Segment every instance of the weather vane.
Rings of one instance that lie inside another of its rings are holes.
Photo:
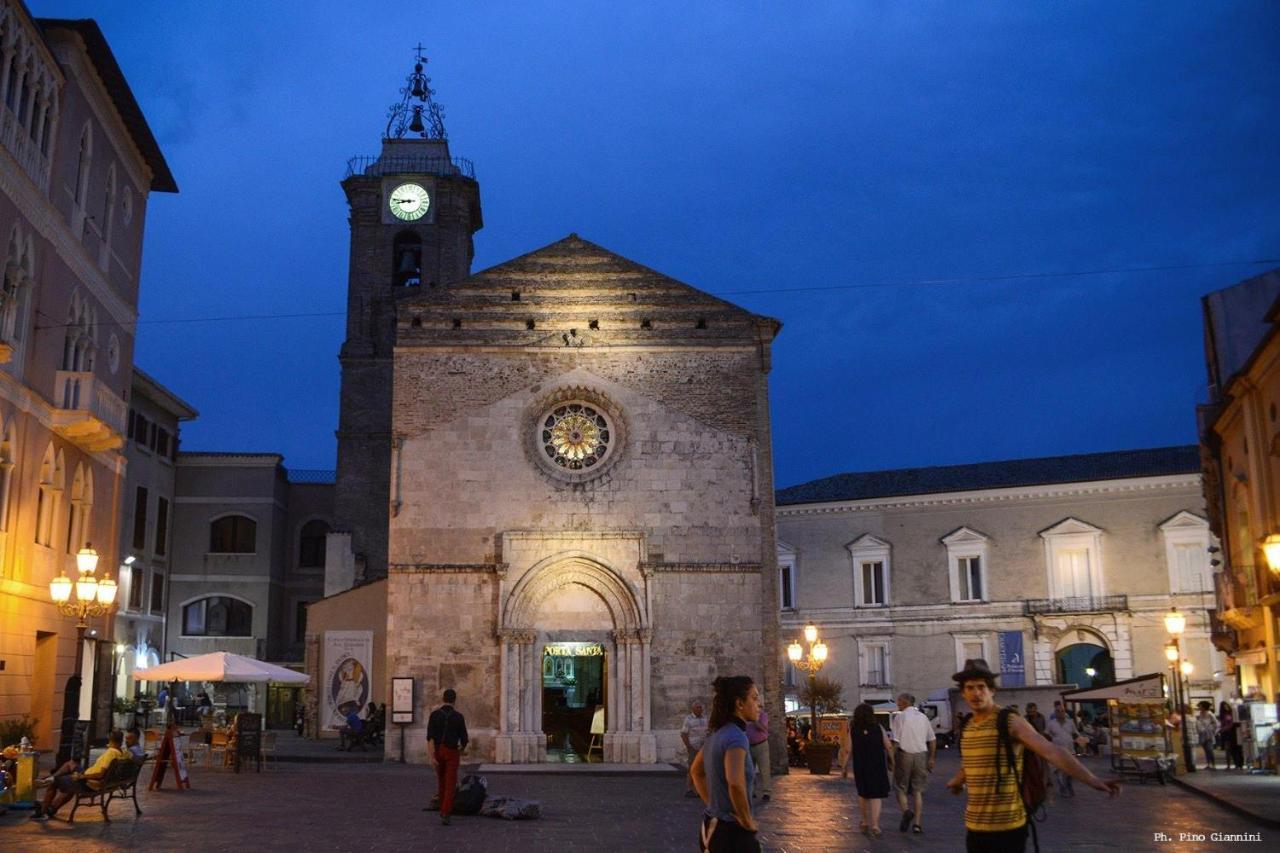
[[[401,100],[390,107],[385,138],[404,138],[406,134],[428,139],[446,140],[447,134],[444,125],[444,111],[433,99],[435,92],[430,86],[431,80],[422,72],[429,59],[423,54],[423,47],[420,43],[415,49],[414,71],[406,78],[406,85],[400,89]]]

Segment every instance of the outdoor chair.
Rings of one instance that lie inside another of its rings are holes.
[[[214,759],[215,753],[221,755],[222,765],[225,766],[228,761],[228,748],[229,736],[226,731],[213,731],[208,748],[209,762],[210,767],[214,766]]]

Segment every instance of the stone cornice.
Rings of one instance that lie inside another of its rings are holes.
[[[779,518],[876,511],[887,509],[982,504],[1024,500],[1066,498],[1126,494],[1191,488],[1199,491],[1201,474],[1184,474],[1149,477],[953,492],[871,498],[861,500],[798,504],[777,507],[776,512]]]
[[[757,562],[740,562],[736,563],[720,562],[641,562],[640,567],[643,574],[663,574],[729,573],[750,574],[759,574],[762,569],[761,564]]]
[[[389,573],[402,574],[447,573],[495,574],[499,572],[499,566],[492,563],[462,563],[458,564],[438,563],[391,563],[388,567]]]
[[[42,428],[49,432],[48,439],[53,440],[53,406],[31,387],[22,383],[6,371],[0,369],[0,399],[11,403],[20,411],[36,419]],[[123,472],[127,464],[123,446],[115,450],[90,451],[76,445],[78,452],[107,468]]]

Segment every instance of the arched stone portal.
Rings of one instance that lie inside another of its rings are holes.
[[[605,762],[654,763],[658,759],[650,717],[650,620],[645,596],[602,561],[587,553],[573,552],[546,558],[526,572],[505,595],[500,593],[501,618],[498,634],[500,653],[499,729],[495,742],[495,759],[500,763],[544,762],[547,750],[542,717],[542,652],[547,643],[599,642],[605,650],[605,712],[604,758]]]

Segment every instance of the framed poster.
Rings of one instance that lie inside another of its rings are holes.
[[[361,713],[371,698],[373,631],[329,631],[324,634],[323,656],[324,663],[320,713],[322,728],[336,730],[346,724],[345,716],[350,712]]]
[[[413,724],[415,711],[414,682],[413,677],[394,677],[392,681],[392,722],[398,724]]]

